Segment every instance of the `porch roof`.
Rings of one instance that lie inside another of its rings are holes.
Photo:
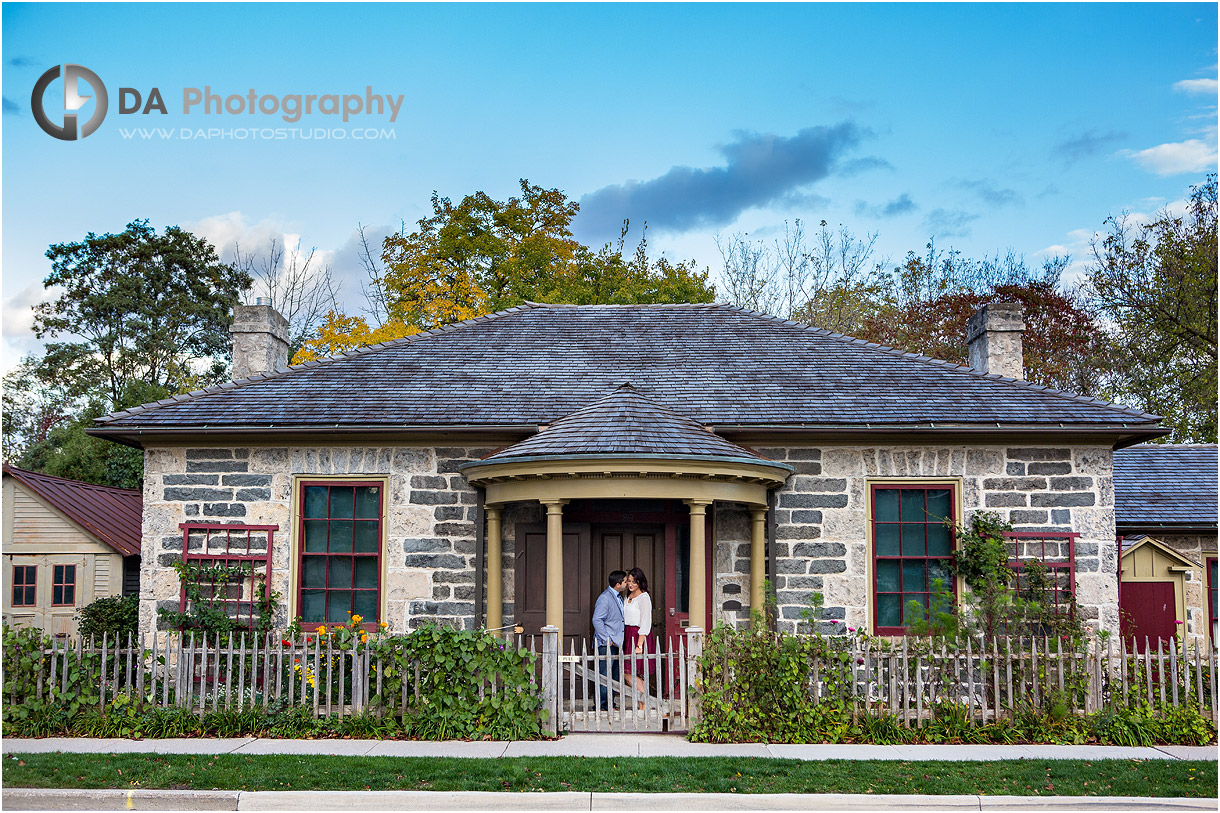
[[[790,467],[768,460],[752,450],[726,440],[695,420],[663,405],[646,396],[629,383],[624,383],[609,394],[542,428],[538,434],[490,455],[483,460],[468,467],[526,459],[586,459],[602,457],[660,457],[672,459],[697,458],[768,464],[791,471]]]

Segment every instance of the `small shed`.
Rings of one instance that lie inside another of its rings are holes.
[[[99,598],[139,593],[142,498],[140,491],[106,487],[38,473],[5,465],[3,469],[3,551],[7,588],[3,592],[3,614],[5,622],[15,626],[36,626],[53,635],[73,635],[77,630],[76,610]]]
[[[1157,640],[1170,641],[1183,635],[1184,621],[1187,617],[1186,578],[1189,572],[1200,569],[1198,565],[1160,541],[1150,537],[1144,537],[1124,545],[1121,562],[1120,609],[1122,634],[1124,638],[1135,638],[1141,652],[1146,641],[1154,647]]]

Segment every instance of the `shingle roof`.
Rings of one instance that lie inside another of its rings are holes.
[[[1114,480],[1116,525],[1131,529],[1182,526],[1215,528],[1218,520],[1218,487],[1217,480],[1218,448],[1216,444],[1195,445],[1143,444],[1116,451],[1114,455]]]
[[[122,555],[139,555],[141,548],[142,495],[140,491],[107,487],[42,474],[9,466],[5,464],[2,473],[12,476],[103,543]]]
[[[97,424],[108,430],[260,427],[316,429],[543,425],[579,409],[624,380],[708,425],[853,427],[950,425],[1140,427],[1155,428],[1156,416],[939,361],[726,305],[562,306],[530,304],[411,337],[102,417]]]
[[[549,456],[570,457],[621,455],[689,456],[742,459],[770,462],[753,451],[732,443],[706,429],[699,422],[657,403],[626,383],[604,397],[558,420],[534,436],[489,456],[484,462],[497,462],[525,457]]]

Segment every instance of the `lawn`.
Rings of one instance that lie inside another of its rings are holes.
[[[807,761],[752,758],[602,758],[556,757],[487,759],[374,757],[307,755],[230,755],[76,754],[5,754],[3,777],[6,788],[123,788],[255,790],[385,790],[778,793],[975,794],[991,795],[1217,797],[1217,762],[1162,760],[1022,760],[989,762]]]

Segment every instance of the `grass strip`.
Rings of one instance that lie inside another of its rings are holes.
[[[812,762],[765,758],[609,758],[553,757],[485,759],[308,755],[9,754],[4,756],[3,785],[12,788],[114,788],[254,790],[371,790],[771,793],[977,794],[1031,796],[1139,796],[1216,798],[1218,762],[1163,760],[1012,760],[985,762],[828,760]]]

